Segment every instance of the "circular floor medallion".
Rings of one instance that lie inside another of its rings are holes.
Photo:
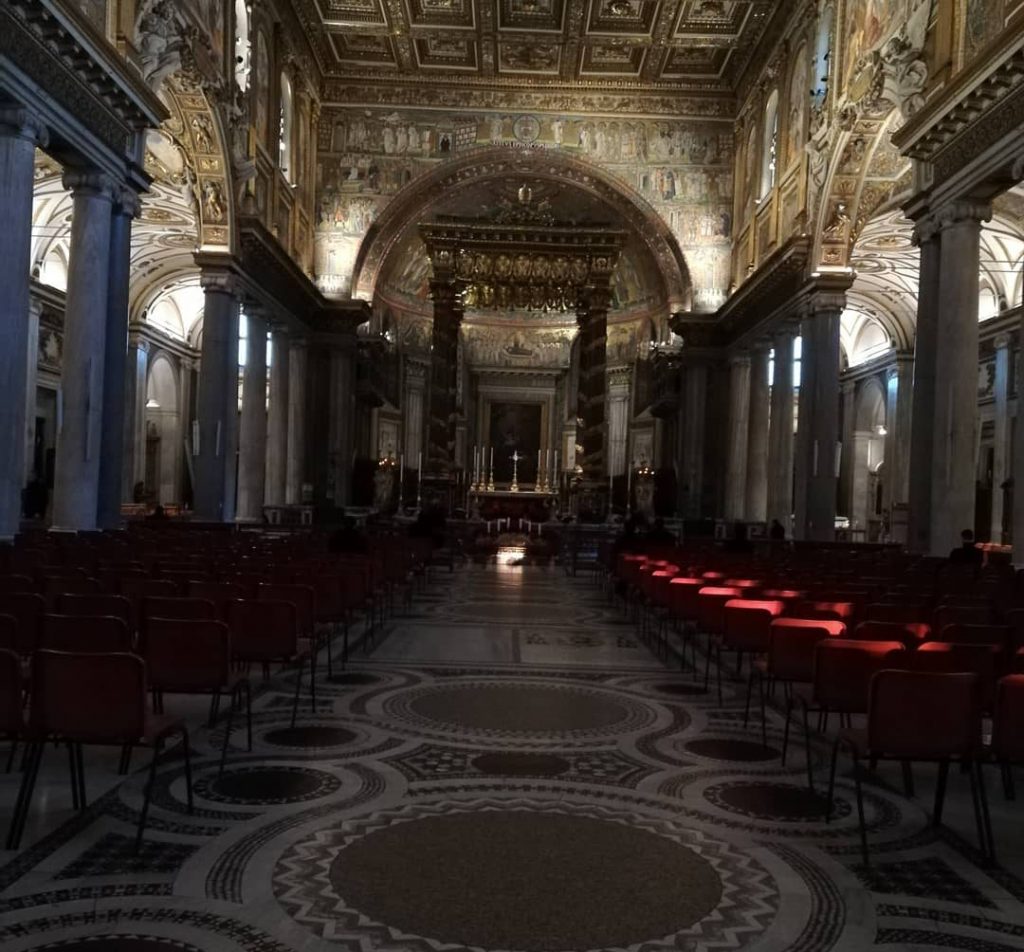
[[[176,940],[158,937],[113,936],[95,936],[66,940],[35,947],[31,952],[48,952],[52,950],[62,952],[200,952],[195,947]]]
[[[656,690],[667,694],[683,696],[694,696],[708,694],[707,690],[701,684],[669,683],[655,685]]]
[[[571,764],[564,758],[550,754],[513,752],[503,753],[496,752],[479,755],[472,760],[472,766],[481,772],[492,775],[537,777],[542,776],[557,776],[571,770]]]
[[[326,680],[331,684],[360,686],[378,683],[381,679],[376,675],[366,672],[341,672],[328,676]]]
[[[775,760],[779,755],[779,751],[774,748],[764,746],[758,743],[741,739],[725,738],[699,738],[684,745],[684,750],[697,756],[735,762],[763,762]]]
[[[339,852],[327,875],[345,905],[395,930],[445,942],[493,949],[554,950],[625,946],[679,932],[700,921],[715,909],[722,895],[722,882],[712,865],[694,851],[666,837],[614,822],[568,815],[494,811],[430,817],[384,828],[353,842]]]
[[[385,706],[388,712],[423,726],[450,731],[470,731],[522,735],[626,732],[644,726],[653,720],[653,711],[628,700],[574,686],[483,682],[436,686],[418,689],[390,699]]]
[[[261,805],[294,803],[318,798],[333,793],[341,787],[341,780],[325,772],[297,766],[275,766],[255,765],[238,767],[228,770],[219,777],[215,775],[201,778],[196,782],[195,789],[198,795],[208,800],[241,805]]]
[[[786,822],[823,822],[827,803],[826,797],[820,792],[812,792],[805,786],[784,783],[745,781],[718,784],[704,790],[704,797],[718,807],[728,812],[756,819]],[[850,804],[844,798],[836,798],[833,810],[833,819],[843,818],[850,813]]]
[[[301,726],[274,729],[263,734],[263,740],[268,744],[279,747],[306,749],[314,749],[336,747],[349,744],[356,739],[356,734],[344,728],[325,725],[299,725]]]

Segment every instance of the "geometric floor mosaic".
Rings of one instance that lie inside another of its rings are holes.
[[[83,812],[71,810],[59,756],[40,783],[50,805],[50,824],[31,826],[22,852],[0,854],[0,948],[5,952],[164,952],[195,949],[204,952],[440,952],[444,950],[755,950],[759,952],[958,949],[998,952],[1024,948],[1024,885],[1019,878],[1020,806],[1004,801],[997,783],[988,784],[1004,867],[985,866],[973,846],[966,782],[950,773],[949,827],[930,826],[927,778],[919,776],[917,798],[904,797],[896,775],[882,772],[863,787],[872,865],[861,867],[853,787],[846,765],[841,768],[831,823],[823,822],[824,799],[807,789],[802,733],[781,765],[782,720],[770,710],[765,745],[759,723],[743,728],[745,686],[724,677],[723,696],[649,653],[633,625],[592,583],[551,569],[470,567],[436,576],[405,613],[389,619],[369,655],[356,653],[347,671],[320,672],[315,713],[305,692],[295,728],[290,725],[294,671],[255,684],[252,751],[247,751],[244,724],[236,723],[224,772],[217,772],[224,722],[207,731],[197,706],[194,732],[195,812],[186,811],[183,761],[170,759],[157,776],[143,852],[132,852],[145,769],[117,779],[115,763],[87,753],[91,803]],[[16,772],[0,779],[0,821],[6,827],[18,782]],[[829,746],[817,741],[810,754],[819,778],[824,778]]]

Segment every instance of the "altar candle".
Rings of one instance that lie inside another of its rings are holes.
[[[418,475],[418,487],[422,480],[422,451],[418,451],[418,461],[417,465]]]
[[[559,478],[559,451],[556,449],[554,452],[554,461],[553,472],[556,480],[560,479]]]
[[[634,463],[631,461],[627,470],[627,509],[631,504],[631,487],[632,475]]]
[[[542,450],[538,449],[537,456],[537,468],[536,481],[540,484],[542,477]]]
[[[493,445],[490,448],[489,473],[489,479],[493,477],[493,460],[494,450]]]

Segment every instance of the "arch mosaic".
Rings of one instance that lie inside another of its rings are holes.
[[[630,194],[610,175],[583,161],[546,150],[522,150],[499,147],[479,149],[444,164],[408,184],[385,209],[368,230],[357,255],[352,276],[353,297],[371,300],[385,260],[409,222],[425,215],[433,204],[450,190],[464,184],[527,175],[586,192],[602,201],[623,225],[637,234],[654,259],[663,278],[665,298],[670,310],[688,310],[692,302],[692,288],[689,270],[678,243],[666,223],[640,195]]]

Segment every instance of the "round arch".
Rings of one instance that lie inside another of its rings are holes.
[[[608,173],[583,160],[543,149],[527,150],[488,146],[467,153],[414,180],[400,191],[369,229],[360,246],[354,266],[351,285],[353,297],[371,301],[384,261],[411,219],[424,216],[433,204],[451,188],[471,182],[484,183],[490,180],[507,180],[510,176],[527,175],[586,192],[602,201],[625,225],[636,233],[656,262],[664,284],[664,297],[671,311],[691,309],[692,286],[688,267],[679,245],[668,226],[651,205]]]

